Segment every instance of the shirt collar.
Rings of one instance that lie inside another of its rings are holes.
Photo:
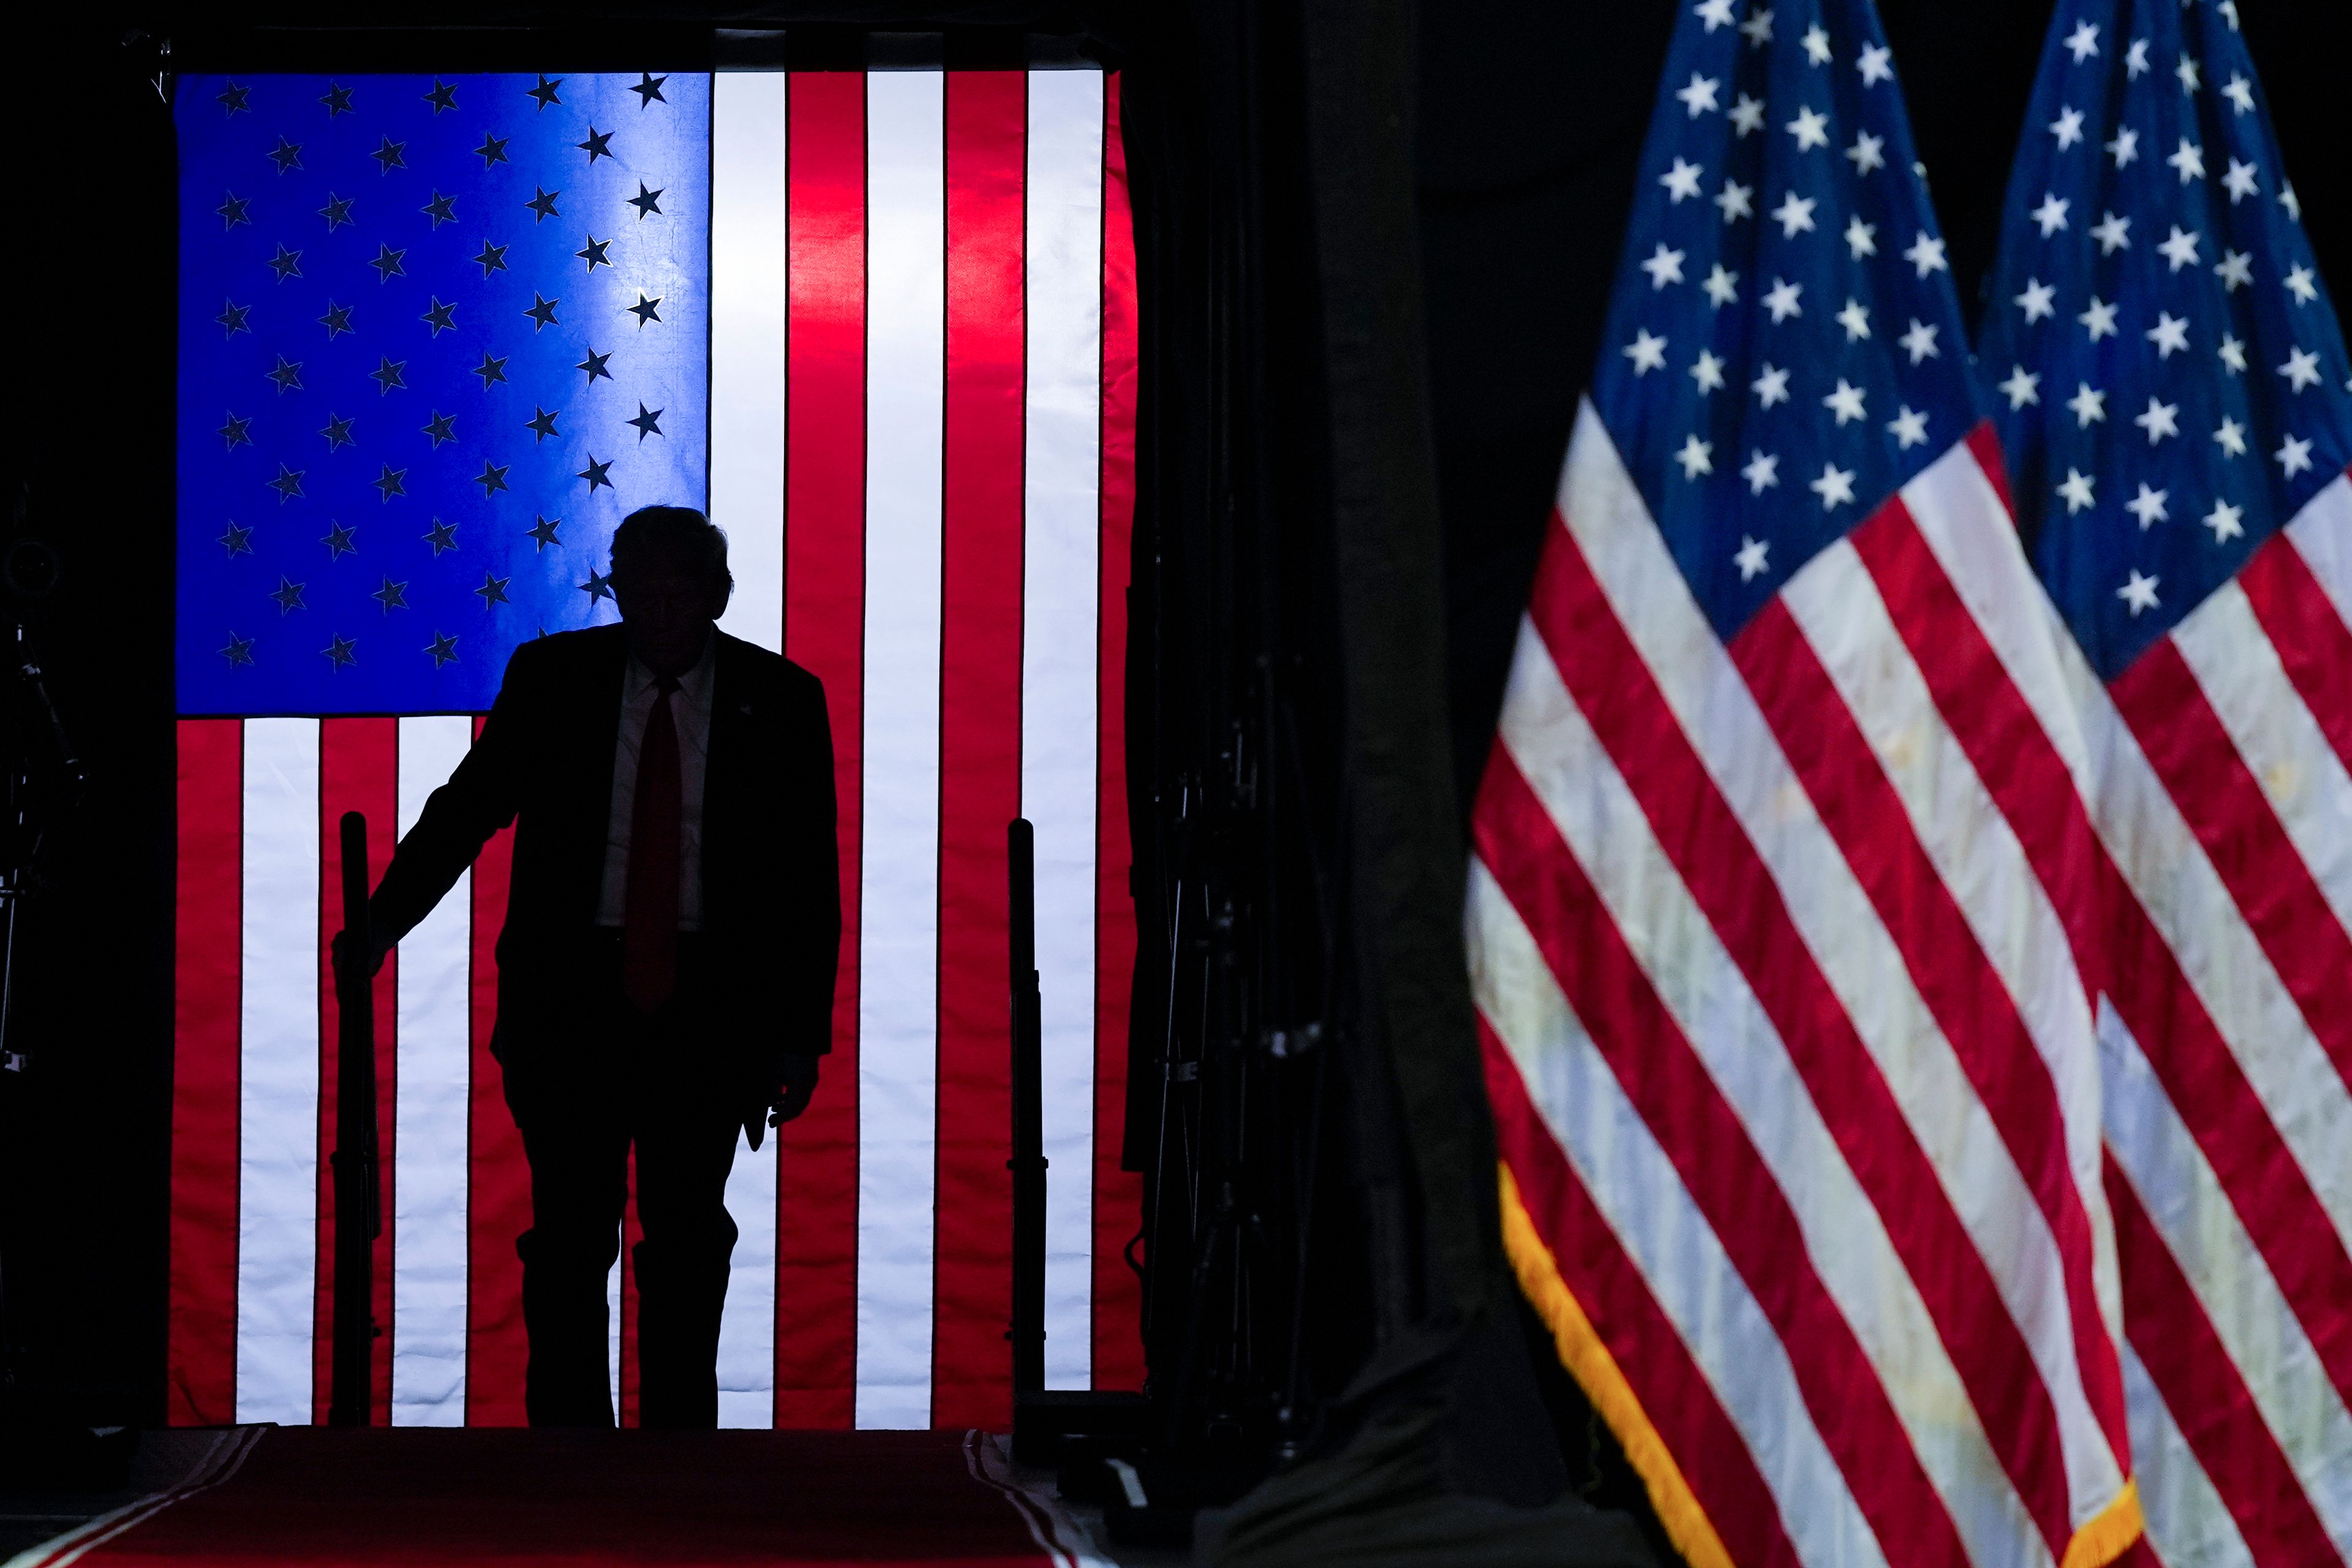
[[[708,705],[715,675],[716,653],[718,636],[715,628],[708,639],[700,659],[678,679],[679,689],[690,704],[699,707]],[[625,706],[641,699],[656,679],[652,671],[632,652],[626,662],[623,700]]]

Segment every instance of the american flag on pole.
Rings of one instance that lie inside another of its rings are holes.
[[[2112,961],[2099,1010],[2109,1191],[2122,1261],[2125,1384],[2150,1537],[2168,1563],[2313,1567],[2352,1561],[2352,405],[2345,348],[2270,129],[2232,0],[2064,0],[2053,18],[2008,199],[2005,237],[1987,308],[1979,363],[2015,469],[2018,514],[2038,574],[2063,625],[2061,681],[2046,697],[2080,716],[2083,784],[2105,851]]]
[[[174,1422],[313,1422],[325,1413],[334,1024],[324,942],[339,925],[336,819],[365,811],[374,868],[465,751],[518,642],[614,618],[604,551],[620,517],[653,501],[704,506],[730,534],[737,591],[723,628],[796,658],[825,682],[837,760],[846,928],[831,1057],[814,1106],[758,1156],[740,1149],[727,1198],[740,1230],[720,1346],[721,1420],[733,1426],[1002,1426],[1009,1417],[1010,1156],[1004,824],[1034,821],[1049,1160],[1047,1377],[1057,1387],[1139,1383],[1135,1281],[1120,1258],[1139,1205],[1117,1163],[1130,963],[1121,684],[1132,489],[1137,298],[1115,78],[1095,70],[860,72],[183,78],[176,89],[182,201],[178,529],[179,858],[169,1367]],[[488,1045],[509,861],[504,834],[386,966],[376,986],[386,1226],[377,1256],[377,1421],[448,1425],[522,1420],[519,1234],[529,1223],[527,1174]],[[621,1418],[634,1418],[633,1289],[622,1266],[611,1284]]]
[[[1696,1],[1680,7],[1591,393],[1579,413],[1475,816],[1466,937],[1502,1156],[1506,1236],[1521,1280],[1692,1564],[2104,1564],[2141,1534],[2126,1437],[2113,1234],[2101,1177],[2096,1032],[2086,972],[2099,954],[2092,834],[2074,785],[2084,744],[2063,700],[2061,658],[2007,508],[1950,279],[1886,47],[1869,0]]]

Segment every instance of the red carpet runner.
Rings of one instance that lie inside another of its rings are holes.
[[[53,1568],[244,1565],[486,1564],[527,1568],[633,1564],[855,1564],[858,1568],[953,1562],[960,1568],[1029,1568],[1074,1563],[1040,1505],[999,1480],[983,1438],[948,1432],[863,1432],[571,1433],[504,1429],[261,1429],[225,1433],[218,1450],[182,1488],[75,1532],[21,1560]]]

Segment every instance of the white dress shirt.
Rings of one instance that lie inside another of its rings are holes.
[[[715,670],[716,638],[714,635],[699,661],[679,679],[678,689],[669,700],[677,738],[681,791],[679,930],[695,932],[702,928],[702,816]],[[612,799],[597,924],[616,929],[624,924],[629,854],[639,756],[646,727],[658,692],[655,675],[632,654],[625,670],[614,764]]]

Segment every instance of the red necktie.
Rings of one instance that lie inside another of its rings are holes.
[[[677,679],[664,675],[656,679],[656,696],[646,723],[637,760],[624,912],[623,990],[630,1004],[649,1015],[668,999],[675,986],[677,942],[680,909],[681,836],[681,783],[677,730],[669,699],[679,688]]]

